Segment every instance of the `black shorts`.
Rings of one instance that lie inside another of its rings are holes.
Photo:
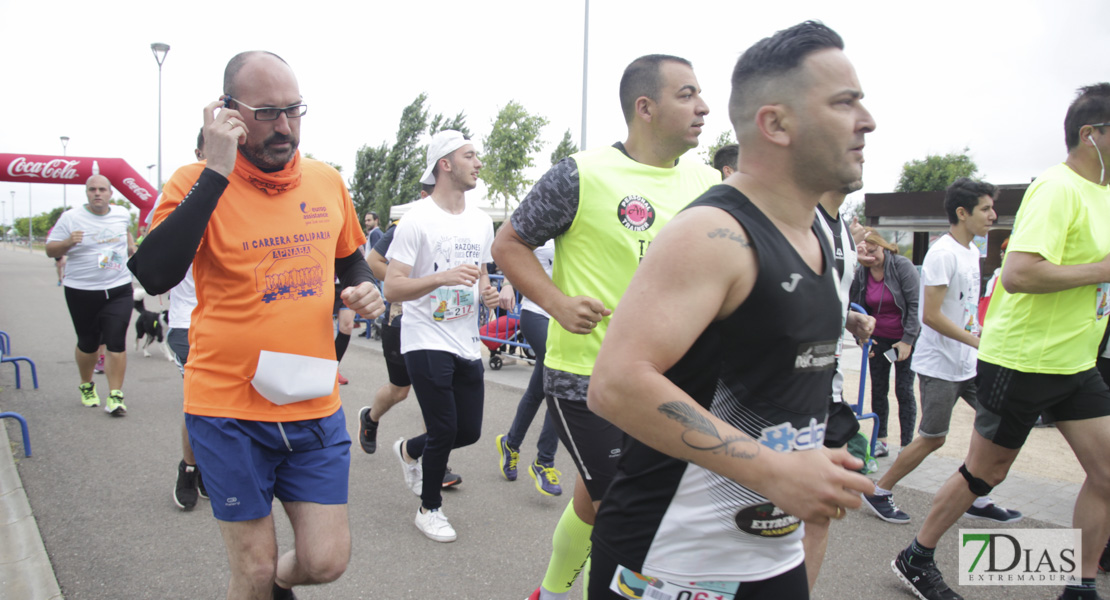
[[[381,328],[381,341],[390,383],[398,387],[407,387],[411,385],[411,379],[401,351],[401,328],[399,323],[395,326],[386,326]]]
[[[184,373],[184,367],[187,362],[189,351],[188,328],[170,328],[166,336],[165,341],[174,355],[175,361],[183,377]]]
[[[1110,391],[1096,367],[1071,375],[1025,373],[978,360],[976,381],[980,409],[977,413],[975,424],[976,431],[985,438],[1001,446],[1011,449],[1021,449],[1042,410],[1054,421],[1083,420],[1110,415]]]
[[[77,337],[77,347],[82,353],[89,354],[96,353],[102,342],[109,352],[126,352],[126,335],[133,307],[132,288],[130,283],[106,290],[82,290],[69,287],[64,287],[66,300]]]
[[[585,401],[564,399],[546,394],[547,407],[560,439],[574,462],[593,501],[600,501],[615,476],[617,463],[620,459],[624,433],[611,423],[590,411]]]
[[[809,598],[809,588],[804,562],[790,570],[765,580],[739,583],[735,600],[778,600],[784,598],[802,600]],[[590,560],[589,585],[589,599],[622,598],[628,597],[610,590],[619,563],[594,543]],[[690,598],[714,598],[719,596],[701,593],[691,593]],[[706,510],[711,510],[711,506],[705,506]],[[683,598],[684,592],[678,596]]]

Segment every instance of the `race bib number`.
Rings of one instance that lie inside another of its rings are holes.
[[[118,252],[114,251],[102,252],[98,253],[98,268],[119,271],[123,270],[126,261]]]
[[[438,288],[428,297],[432,305],[432,316],[435,321],[449,321],[466,317],[474,313],[475,300],[472,288]]]
[[[1096,320],[1100,320],[1110,313],[1110,306],[1108,306],[1110,291],[1110,283],[1101,283],[1096,286]]]
[[[734,600],[739,588],[740,582],[727,582],[711,581],[675,583],[643,575],[618,565],[609,589],[622,598],[653,600]]]

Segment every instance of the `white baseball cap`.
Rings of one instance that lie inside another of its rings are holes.
[[[433,136],[427,150],[427,166],[420,180],[421,184],[434,185],[436,180],[433,174],[433,170],[438,161],[454,152],[460,148],[468,144],[474,145],[477,151],[477,143],[472,140],[466,139],[461,132],[454,130],[445,130],[437,133]]]

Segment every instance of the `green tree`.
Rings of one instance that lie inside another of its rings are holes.
[[[511,101],[500,110],[493,124],[491,132],[484,140],[482,179],[487,183],[488,196],[493,203],[503,202],[507,212],[511,203],[518,203],[520,198],[534,182],[525,177],[524,170],[535,166],[532,154],[541,150],[544,144],[539,138],[542,129],[549,121],[541,115],[532,115],[519,103]]]
[[[428,132],[430,136],[441,131],[448,130],[456,130],[463,134],[467,139],[471,139],[471,133],[466,124],[466,120],[465,113],[461,111],[452,119],[448,120],[441,114],[436,114],[432,119],[428,127]]]
[[[553,166],[565,158],[577,152],[579,148],[574,143],[571,136],[571,130],[566,130],[562,139],[556,147],[551,155],[551,163]]]
[[[375,193],[375,183],[381,179],[389,152],[389,146],[384,142],[375,148],[364,144],[357,152],[355,171],[349,182],[352,197],[358,214],[364,214],[378,205]]]
[[[703,148],[699,153],[704,162],[711,167],[713,166],[713,158],[719,148],[727,145],[737,143],[734,139],[732,130],[726,130],[718,135],[717,139],[714,143]]]
[[[417,145],[428,124],[428,112],[424,105],[427,98],[426,93],[420,93],[412,103],[403,109],[399,124],[396,140],[385,159],[380,177],[375,183],[375,199],[374,206],[379,215],[387,215],[392,205],[410,202],[419,197],[420,186],[419,179],[425,167],[425,152]]]
[[[978,172],[977,166],[969,155],[969,149],[965,147],[961,153],[950,153],[943,156],[937,155],[928,155],[924,160],[913,160],[905,163],[895,191],[900,192],[921,192],[944,191],[956,179],[960,177],[975,177]]]

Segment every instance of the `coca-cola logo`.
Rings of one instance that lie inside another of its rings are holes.
[[[8,175],[14,177],[38,177],[46,179],[61,179],[65,180],[76,179],[78,175],[76,168],[80,160],[55,159],[45,162],[29,162],[23,156],[13,159],[7,168]]]
[[[151,196],[150,192],[145,188],[137,184],[133,178],[129,177],[123,180],[123,183],[142,200],[149,200]]]

